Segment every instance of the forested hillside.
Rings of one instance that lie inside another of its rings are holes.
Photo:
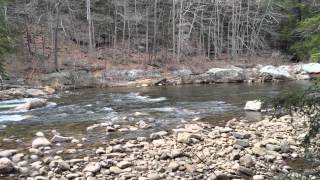
[[[164,63],[180,63],[193,57],[204,58],[208,60],[226,59],[233,60],[248,55],[258,55],[266,51],[271,52],[275,50],[290,55],[296,60],[319,60],[319,0],[311,0],[305,1],[295,0],[211,0],[88,0],[12,0],[2,4],[1,16],[18,30],[17,37],[22,36],[17,43],[23,44],[29,59],[33,59],[54,62],[56,70],[59,70],[59,59],[65,59],[59,54],[70,55],[66,49],[79,50],[83,56],[75,56],[75,59],[80,59],[89,54],[91,59],[109,60],[127,63],[131,58],[135,63],[137,54],[142,54],[143,63],[148,63],[159,66]]]

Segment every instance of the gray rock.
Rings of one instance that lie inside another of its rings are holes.
[[[232,132],[233,137],[235,137],[237,139],[249,139],[251,136],[252,135],[244,133]]]
[[[221,68],[213,68],[209,70],[206,73],[190,77],[191,79],[194,83],[220,83],[239,82],[243,82],[245,79],[246,78],[242,69],[238,68],[223,69]]]
[[[191,142],[191,138],[192,134],[190,133],[184,132],[180,132],[182,133],[178,133],[177,136],[177,142],[183,143],[187,143],[187,144]]]
[[[269,65],[260,69],[260,76],[266,81],[274,79],[280,80],[284,80],[293,79],[293,78],[290,74],[285,68],[277,67],[270,65]]]
[[[19,154],[14,154],[16,155],[12,156],[11,160],[12,158],[12,161],[16,163],[21,161],[24,156],[24,154],[22,153],[17,153]]]
[[[254,175],[252,179],[253,180],[264,180],[264,175]]]
[[[150,139],[152,139],[152,140],[161,138],[169,134],[167,133],[169,132],[163,131],[159,131],[161,132],[153,133],[150,135]]]
[[[161,178],[161,176],[160,175],[155,173],[150,173],[152,174],[148,174],[147,178],[148,176],[148,179],[153,180],[160,180]]]
[[[254,166],[255,162],[254,164],[254,160],[251,155],[247,154],[246,155],[240,158],[240,164],[244,166],[249,168],[253,166]]]
[[[264,156],[267,161],[269,162],[273,162],[276,158],[276,156],[272,155],[266,155]]]
[[[14,108],[14,111],[23,111],[35,109],[43,107],[47,105],[47,101],[46,99],[34,98],[30,98],[32,99],[27,99],[26,103],[18,105],[18,106]]]
[[[43,96],[47,94],[43,91],[39,89],[26,89],[26,92],[29,97],[32,97]]]
[[[307,73],[313,74],[314,73],[320,73],[320,64],[318,63],[308,63],[310,64],[306,64],[302,66],[302,70]]]
[[[253,170],[250,169],[243,166],[239,166],[238,168],[238,172],[241,174],[243,174],[249,176],[253,176],[254,174]]]
[[[71,137],[66,137],[58,135],[54,135],[52,139],[51,140],[52,143],[59,143],[66,142],[70,142],[75,138]]]
[[[179,166],[179,164],[175,161],[171,161],[168,166],[168,168],[170,171],[174,171],[178,170]]]
[[[51,170],[55,170],[57,172],[61,172],[70,170],[70,165],[66,162],[62,160],[54,160],[56,161],[51,161],[49,165],[49,166]]]
[[[272,151],[280,151],[281,149],[282,148],[278,145],[270,144],[266,144],[266,149]]]
[[[123,170],[116,166],[111,166],[113,167],[110,167],[109,171],[110,169],[110,173],[117,174],[119,174],[123,172]]]
[[[262,106],[262,102],[258,100],[254,100],[256,101],[247,101],[245,106],[244,109],[244,110],[249,111],[260,111]]]
[[[34,139],[32,143],[32,148],[38,148],[44,146],[51,146],[51,144],[49,140],[44,137],[38,137]]]
[[[283,153],[288,153],[292,150],[290,150],[290,145],[287,143],[285,142],[280,145],[281,151]]]
[[[11,160],[5,157],[4,157],[0,159],[0,175],[1,173],[3,174],[7,174],[13,171],[14,169],[14,168],[13,164]]]
[[[255,145],[252,149],[252,151],[255,155],[262,156],[266,155],[267,153],[266,149],[256,146]]]
[[[74,179],[80,176],[78,173],[70,173],[65,176],[69,179]]]
[[[248,140],[246,139],[241,140],[243,139],[237,139],[235,142],[235,144],[240,146],[244,148],[251,146],[250,145]]]
[[[17,153],[17,150],[13,149],[11,150],[6,150],[0,151],[0,157],[10,157],[16,153]]]
[[[118,167],[122,169],[128,168],[128,167],[132,166],[132,163],[127,161],[122,161],[118,163],[117,162],[117,167]]]
[[[83,171],[86,172],[96,173],[97,172],[101,169],[101,167],[100,163],[96,163],[92,162],[87,165],[86,166]]]
[[[96,154],[101,155],[101,154],[105,154],[106,152],[106,150],[104,148],[100,147],[96,150]]]

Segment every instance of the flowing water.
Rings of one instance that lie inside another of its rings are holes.
[[[197,85],[162,87],[121,88],[99,89],[90,89],[68,92],[53,98],[49,99],[50,104],[43,108],[25,112],[14,112],[9,110],[27,100],[18,100],[4,101],[0,102],[0,149],[3,147],[13,147],[23,142],[29,145],[31,139],[38,130],[49,134],[53,128],[65,136],[73,136],[79,138],[84,137],[88,138],[90,144],[100,143],[115,137],[132,138],[160,130],[169,130],[185,122],[199,119],[219,125],[226,121],[236,117],[243,117],[253,121],[261,119],[261,113],[247,113],[243,111],[244,104],[248,100],[254,100],[261,97],[268,96],[270,97],[282,92],[300,90],[311,83],[302,81],[293,81],[295,82],[255,84],[227,84]],[[142,129],[132,132],[106,134],[105,130],[98,130],[87,134],[86,127],[99,122],[112,122],[116,124],[131,124],[133,125],[141,120],[153,126],[146,130]]]

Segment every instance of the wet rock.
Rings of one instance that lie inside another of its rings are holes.
[[[245,106],[244,109],[244,110],[249,111],[260,111],[262,106],[262,102],[258,100],[254,100],[256,101],[247,101]]]
[[[0,174],[7,174],[13,171],[14,169],[14,168],[13,164],[11,160],[5,157],[1,157],[3,158],[0,158]]]
[[[97,172],[101,169],[101,167],[100,163],[96,163],[92,162],[87,165],[85,167],[83,171],[86,172],[96,173]]]
[[[44,146],[51,146],[51,144],[49,140],[44,137],[38,137],[34,139],[32,143],[32,148],[38,148]]]
[[[15,110],[13,111],[23,111],[35,109],[43,107],[47,105],[47,101],[46,99],[34,98],[32,99],[28,99],[26,103],[19,105],[13,109]]]
[[[240,164],[246,167],[250,167],[249,168],[253,166],[254,166],[254,160],[251,155],[247,154],[246,155],[240,158]]]

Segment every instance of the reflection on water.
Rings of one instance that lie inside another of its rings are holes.
[[[306,87],[310,83],[303,81],[294,81],[296,82],[253,84],[224,84],[156,87],[130,88],[94,89],[81,90],[74,93],[75,95],[67,94],[63,94],[58,98],[48,99],[58,105],[51,106],[26,112],[11,112],[10,110],[25,100],[4,101],[0,102],[0,124],[9,126],[0,130],[0,138],[8,138],[13,136],[14,139],[33,137],[34,133],[39,130],[49,133],[53,128],[65,135],[84,137],[86,127],[97,122],[103,122],[110,121],[122,124],[134,124],[139,121],[143,120],[152,125],[152,128],[147,130],[139,130],[133,133],[135,136],[142,135],[156,130],[169,129],[185,121],[190,121],[194,119],[201,119],[211,123],[220,124],[235,117],[245,116],[249,120],[257,120],[261,119],[261,113],[245,112],[242,110],[244,105],[247,100],[253,100],[263,96],[273,96],[281,92],[296,90]],[[116,134],[106,136],[105,131],[90,133],[87,135],[94,141],[120,135]],[[122,136],[134,137],[129,133],[119,134]]]

